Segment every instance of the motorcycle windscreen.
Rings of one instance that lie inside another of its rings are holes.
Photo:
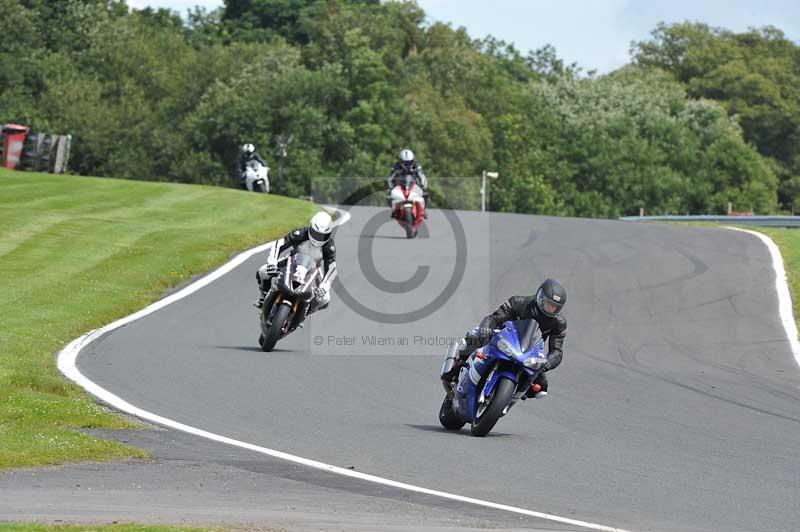
[[[310,283],[316,270],[316,264],[312,257],[303,253],[299,253],[293,256],[294,269],[292,276],[292,288],[293,290],[302,292],[307,290]]]
[[[541,331],[537,321],[532,319],[523,319],[521,320],[515,320],[510,322],[506,322],[506,326],[511,325],[516,333],[516,346],[521,352],[526,353],[531,350],[542,337]]]

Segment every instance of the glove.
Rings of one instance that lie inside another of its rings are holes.
[[[464,339],[469,349],[470,350],[482,346],[494,333],[493,329],[486,327],[481,327],[476,330],[469,332]]]
[[[488,327],[479,327],[477,335],[484,338],[490,337],[494,335],[494,331],[492,328]]]
[[[274,275],[277,273],[278,267],[277,269],[277,264],[271,263],[267,263],[266,268],[266,273],[269,275]]]
[[[328,291],[324,288],[320,287],[315,290],[315,295],[316,299],[320,302],[325,302],[328,298]]]

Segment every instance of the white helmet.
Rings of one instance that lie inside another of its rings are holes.
[[[249,154],[253,153],[255,150],[255,146],[251,143],[247,143],[243,145],[243,152]]]
[[[321,246],[328,242],[331,236],[333,224],[331,217],[327,212],[321,212],[323,211],[317,213],[311,218],[308,229],[308,234],[311,244],[315,246]]]
[[[409,149],[404,149],[400,152],[399,156],[400,160],[405,163],[409,163],[414,161],[415,157],[413,152]]]

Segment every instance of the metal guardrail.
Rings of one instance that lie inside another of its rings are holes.
[[[687,222],[700,222],[723,223],[734,225],[767,226],[776,227],[800,227],[800,216],[750,216],[736,215],[732,216],[720,215],[690,215],[686,216],[632,216],[620,217],[620,220],[627,221],[664,221]]]

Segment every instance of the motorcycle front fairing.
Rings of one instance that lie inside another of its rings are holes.
[[[424,209],[424,200],[422,191],[414,179],[412,175],[404,175],[395,179],[397,183],[390,192],[391,205],[394,210],[399,203],[408,204],[418,203]]]
[[[453,405],[457,413],[464,419],[470,422],[474,422],[479,405],[485,398],[490,397],[494,387],[501,377],[511,380],[519,390],[527,391],[546,361],[544,357],[544,345],[540,334],[526,351],[522,351],[516,325],[527,319],[519,322],[506,321],[502,329],[498,330],[487,345],[474,351],[462,368],[454,393]]]
[[[291,295],[292,291],[291,283],[291,279],[293,271],[293,262],[290,256],[286,261],[285,268],[279,272],[276,281],[276,287],[283,295]]]
[[[304,319],[306,307],[315,296],[316,280],[321,277],[320,270],[317,264],[311,256],[301,252],[286,256],[278,261],[284,263],[277,276],[273,278],[273,287],[265,301],[268,311],[262,318],[262,330],[266,335],[266,330],[276,311],[275,301],[279,301],[279,305],[287,305],[291,308],[286,334],[296,329],[298,323]]]
[[[308,303],[314,295],[314,282],[319,275],[319,269],[311,257],[305,254],[299,253],[288,258],[285,270],[280,273],[278,277],[278,289],[286,296],[290,296]]]
[[[269,167],[263,165],[256,160],[252,160],[247,163],[245,168],[241,175],[240,180],[248,191],[255,192],[269,192],[269,178],[268,180]],[[257,186],[259,183],[263,185],[263,190],[257,190]]]

